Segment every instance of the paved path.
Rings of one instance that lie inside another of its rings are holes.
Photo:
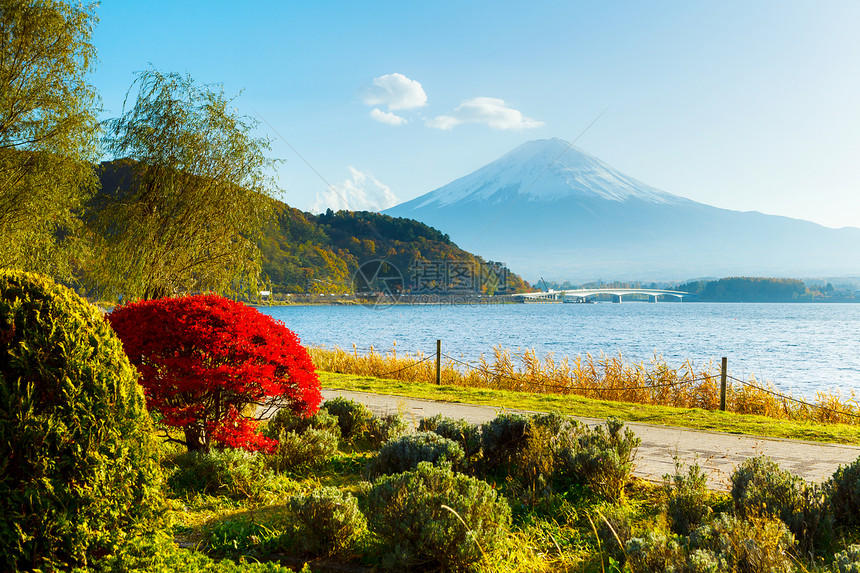
[[[631,422],[627,424],[642,440],[637,455],[634,475],[651,481],[660,482],[663,475],[674,473],[674,458],[676,454],[686,465],[698,460],[700,465],[708,474],[710,488],[730,490],[729,477],[736,467],[746,459],[758,454],[765,454],[777,461],[781,468],[789,470],[808,481],[823,482],[833,474],[839,465],[847,465],[860,457],[860,447],[843,445],[722,433]],[[494,418],[501,409],[487,406],[435,401],[342,390],[323,389],[324,399],[341,396],[366,404],[374,413],[383,414],[400,411],[417,426],[419,419],[439,414],[456,419],[462,418],[472,423],[482,423]],[[580,421],[594,425],[604,420],[577,417]],[[528,411],[508,409],[510,412],[533,413]]]

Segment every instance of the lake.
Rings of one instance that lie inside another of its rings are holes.
[[[442,353],[472,361],[483,353],[489,357],[496,344],[514,351],[534,348],[541,356],[552,351],[556,357],[621,353],[625,359],[639,362],[660,354],[670,366],[679,366],[689,358],[697,367],[712,362],[718,367],[722,355],[728,357],[729,373],[744,380],[750,375],[772,382],[778,389],[813,398],[816,390],[837,390],[847,393],[860,390],[860,304],[650,303],[626,302],[621,303],[394,306],[380,309],[361,306],[262,306],[258,309],[280,320],[298,334],[304,344],[351,349],[354,343],[364,353],[371,345],[381,352],[396,346],[398,352],[434,354],[437,339],[442,340]]]

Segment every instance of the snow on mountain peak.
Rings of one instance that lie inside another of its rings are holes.
[[[663,204],[686,202],[683,198],[656,189],[621,173],[589,154],[559,138],[528,141],[497,160],[414,201],[414,209],[433,205],[439,207],[461,202],[482,201],[493,203],[508,201],[517,196],[533,201],[545,201],[550,202],[572,197],[597,198],[619,202],[634,199]]]

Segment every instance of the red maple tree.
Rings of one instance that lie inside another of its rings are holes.
[[[286,407],[301,415],[310,415],[316,412],[321,401],[320,384],[310,357],[295,334],[278,321],[244,304],[211,294],[141,301],[120,306],[108,315],[109,322],[121,340],[129,359],[139,370],[149,409],[159,412],[161,424],[184,429],[184,440],[167,437],[184,445],[191,451],[208,451],[214,442],[224,446],[256,450],[270,450],[278,443],[257,433],[258,421],[275,408]]]

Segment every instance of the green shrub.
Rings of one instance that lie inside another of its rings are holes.
[[[599,425],[593,428],[579,430],[577,435],[562,452],[561,456],[565,474],[576,480],[586,484],[596,493],[611,501],[617,500],[622,497],[625,485],[629,481],[636,449],[642,441],[628,428],[622,434],[623,422],[613,417],[609,417],[605,426]]]
[[[747,573],[769,573],[790,572],[794,570],[793,563],[790,553],[794,545],[794,537],[782,521],[774,517],[749,515],[744,520],[722,513],[714,522],[712,543],[730,570],[735,570]]]
[[[265,455],[267,465],[270,469],[281,472],[304,466],[313,467],[323,464],[338,452],[338,435],[327,430],[310,428],[299,434],[294,431],[280,433],[277,449],[274,453]]]
[[[73,570],[73,573],[127,573],[136,572],[147,573],[151,572],[170,573],[294,573],[292,569],[284,567],[274,562],[259,563],[239,561],[239,563],[226,559],[215,560],[200,552],[177,547],[172,536],[164,531],[151,536],[133,538],[112,554],[96,559],[91,567]]]
[[[710,496],[707,486],[707,477],[696,462],[689,467],[686,475],[681,473],[682,463],[676,459],[674,476],[664,475],[664,491],[666,495],[666,512],[672,531],[680,535],[688,535],[706,520],[711,512],[708,502]]]
[[[776,462],[764,455],[760,455],[744,461],[731,476],[732,486],[731,494],[736,514],[741,518],[759,514],[770,515],[783,521],[795,536],[800,544],[803,552],[811,551],[816,543],[827,539],[831,531],[832,519],[825,502],[823,490],[814,484],[806,484],[802,478],[780,468]]]
[[[479,472],[498,473],[501,469],[510,479],[512,490],[519,500],[532,506],[554,492],[553,484],[563,465],[563,454],[576,440],[581,431],[575,420],[555,413],[527,416],[503,413],[481,427],[482,463],[475,466]]]
[[[307,495],[292,497],[289,502],[289,508],[297,526],[296,538],[299,551],[315,555],[344,555],[350,552],[357,541],[367,530],[367,520],[360,510],[356,498],[350,494],[331,487],[322,487]]]
[[[767,456],[760,455],[745,460],[731,476],[732,487],[731,494],[736,514],[741,518],[765,512],[781,519],[787,524],[791,522],[801,504],[801,491],[804,485],[802,478],[780,468],[778,464]]]
[[[558,465],[558,435],[552,433],[551,429],[541,425],[530,423],[526,439],[517,456],[514,464],[507,468],[508,475],[512,478],[511,483],[512,491],[520,501],[528,505],[534,505],[554,492],[553,483]]]
[[[849,465],[844,467],[840,466],[825,486],[836,523],[846,526],[855,526],[860,524],[860,457]]]
[[[631,570],[637,573],[663,573],[669,571],[676,572],[687,571],[683,549],[676,539],[660,531],[649,531],[642,537],[633,537],[625,543],[626,558]],[[714,568],[714,573],[720,570]],[[711,571],[707,568],[702,571]]]
[[[467,460],[471,459],[481,451],[481,426],[469,423],[462,419],[455,419],[443,416],[440,414],[429,418],[425,418],[420,421],[418,431],[430,431],[438,434],[443,437],[457,442],[463,450]]]
[[[389,550],[384,561],[389,567],[401,569],[419,564],[426,566],[437,564],[444,570],[455,571],[466,569],[479,561],[483,552],[490,553],[503,543],[508,534],[511,520],[510,508],[505,500],[486,482],[423,462],[413,471],[379,478],[369,492],[367,513],[370,527]]]
[[[371,411],[364,405],[353,400],[344,398],[339,396],[324,402],[323,407],[327,412],[337,418],[342,438],[347,441],[353,441],[363,436],[367,429],[373,416]]]
[[[723,563],[713,551],[705,549],[695,549],[686,554],[684,562],[675,567],[675,573],[721,573],[726,570]]]
[[[554,412],[542,413],[533,415],[530,419],[530,423],[546,429],[552,435],[556,436],[569,435],[574,436],[578,435],[582,427],[574,418]]]
[[[446,420],[453,420],[453,418],[449,418],[440,413],[433,416],[422,418],[419,422],[418,427],[418,431],[432,432],[436,432],[441,423]]]
[[[173,473],[168,477],[168,484],[177,494],[190,493],[202,493],[229,497],[234,499],[257,498],[264,491],[267,479],[264,461],[260,454],[240,450],[226,449],[212,451],[208,453],[198,452],[187,452],[177,455],[172,459],[175,466]]]
[[[525,416],[519,414],[501,413],[494,419],[482,425],[482,442],[483,464],[486,469],[491,470],[501,467],[513,467],[520,452],[525,445],[527,440],[529,424],[529,419]]]
[[[711,524],[695,529],[690,536],[668,535],[658,531],[648,532],[644,537],[632,538],[625,546],[630,570],[639,573],[659,573],[670,571],[677,573],[713,573],[727,571],[742,573],[776,573],[793,571],[793,561],[790,555],[794,542],[793,536],[780,520],[772,517],[751,515],[745,519],[722,513]]]
[[[835,554],[831,570],[835,573],[860,573],[860,545],[850,545],[847,549]]]
[[[272,439],[279,439],[281,432],[293,432],[300,434],[311,428],[318,430],[326,430],[340,438],[340,429],[338,418],[331,414],[323,408],[310,417],[303,417],[286,408],[282,408],[276,412],[263,428],[261,433],[265,436]]]
[[[400,437],[407,433],[410,428],[409,424],[401,414],[391,414],[380,417],[374,416],[368,421],[365,436],[371,449],[377,449],[390,440]]]
[[[368,465],[368,474],[372,476],[393,474],[413,470],[422,462],[428,462],[436,466],[458,467],[464,459],[464,454],[461,447],[453,441],[431,432],[418,432],[413,434],[409,434],[385,443],[375,457]]]
[[[99,311],[68,289],[39,276],[15,271],[0,271],[0,570],[53,569],[85,562],[94,554],[106,552],[159,515],[162,501],[160,469],[151,418],[146,410],[143,393],[121,345]]]
[[[602,551],[609,555],[621,565],[626,561],[625,545],[632,537],[633,512],[627,506],[611,506],[604,509],[594,520],[596,532]]]

